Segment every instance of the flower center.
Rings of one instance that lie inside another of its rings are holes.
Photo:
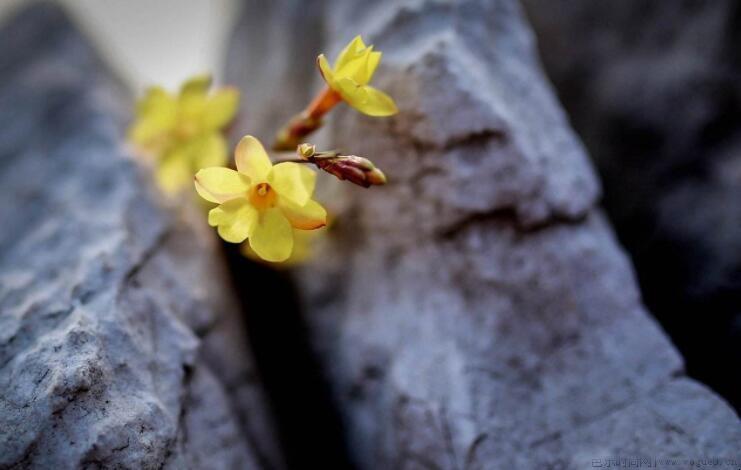
[[[192,121],[188,120],[186,121],[181,121],[175,129],[175,133],[176,137],[182,140],[189,140],[197,134],[198,130],[196,123]]]
[[[276,193],[268,183],[263,182],[256,185],[251,189],[249,196],[250,203],[259,210],[264,210],[275,206],[277,197]]]

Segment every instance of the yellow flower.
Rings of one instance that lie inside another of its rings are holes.
[[[278,262],[288,259],[292,252],[294,244],[293,229],[310,230],[320,228],[326,224],[326,210],[311,198],[314,190],[316,176],[313,171],[298,163],[286,162],[273,165],[260,142],[252,136],[246,136],[238,144],[235,153],[237,171],[226,168],[216,167],[202,169],[195,175],[195,187],[200,196],[208,201],[221,204],[209,212],[208,220],[210,225],[218,228],[219,235],[228,242],[240,243],[248,239],[251,248],[262,258],[268,261]]]
[[[398,110],[392,98],[383,92],[368,85],[381,59],[382,53],[373,50],[373,46],[366,46],[360,36],[356,36],[345,48],[340,54],[332,69],[323,53],[319,56],[317,61],[322,75],[328,86],[337,93],[351,106],[363,113],[372,116],[387,116],[396,114]]]
[[[233,87],[220,88],[209,95],[211,80],[210,76],[199,76],[189,80],[182,86],[178,95],[172,94],[160,87],[151,87],[137,104],[135,121],[129,129],[129,138],[141,152],[154,157],[157,167],[156,176],[161,188],[168,193],[172,193],[188,185],[194,173],[200,168],[226,164],[228,149],[222,131],[233,119],[237,111],[239,100],[239,92]]]

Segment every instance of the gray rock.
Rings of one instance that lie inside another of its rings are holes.
[[[526,0],[546,67],[576,128],[593,156],[604,182],[606,211],[634,261],[646,302],[686,359],[689,374],[705,382],[741,409],[741,374],[736,373],[741,360],[741,207],[741,64],[737,51],[741,36],[741,4],[725,0],[711,2],[681,1],[646,2],[639,0],[613,2]]]
[[[3,228],[0,232],[0,468],[260,468],[279,465],[260,387],[241,327],[239,313],[224,283],[223,265],[211,231],[169,210],[163,208],[122,148],[123,130],[132,101],[57,7],[39,4],[22,12],[0,30],[0,182],[7,200],[0,207]]]
[[[268,140],[279,123],[306,104],[302,98],[275,110],[271,94],[252,85],[268,80],[297,99],[305,87],[319,88],[318,72],[300,61],[290,68],[280,66],[294,56],[292,31],[300,31],[308,44],[323,43],[318,51],[333,55],[358,32],[385,54],[373,83],[396,98],[401,112],[389,120],[364,117],[341,104],[323,133],[312,140],[324,147],[339,147],[374,160],[389,176],[388,186],[366,190],[322,180],[325,202],[338,214],[336,226],[316,258],[299,276],[307,294],[307,321],[342,412],[356,463],[362,468],[589,468],[593,460],[614,457],[738,457],[741,432],[734,412],[709,390],[685,377],[680,356],[642,306],[631,267],[598,208],[599,185],[581,145],[541,71],[532,34],[515,0],[361,2],[336,0],[316,6],[324,21],[320,27],[304,28],[299,14],[263,15],[257,6],[247,7],[232,43],[229,76],[241,83],[249,99],[245,120],[248,131]],[[244,45],[255,41],[267,21],[269,30],[287,32],[261,51]],[[304,11],[301,1],[271,2],[270,11]]]

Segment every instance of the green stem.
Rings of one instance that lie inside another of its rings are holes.
[[[274,161],[273,160],[273,164],[277,164],[289,162],[296,163],[306,164],[310,164],[314,163],[312,161],[298,158],[294,158],[296,159],[281,159]]]

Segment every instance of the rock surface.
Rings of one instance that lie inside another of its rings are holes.
[[[195,223],[162,209],[122,147],[124,119],[131,101],[57,6],[35,5],[8,22],[0,31],[0,183],[7,198],[0,208],[3,229],[0,233],[0,468],[260,468],[280,466],[261,391],[244,338],[238,310],[223,283],[223,267],[210,230],[199,232]]]
[[[249,2],[233,39],[227,77],[242,84],[247,100],[246,130],[268,140],[280,123],[306,104],[302,90],[311,84],[318,91],[320,78],[310,63],[284,67],[307,44],[322,44],[315,52],[334,54],[358,32],[385,54],[373,84],[395,96],[401,112],[391,119],[369,119],[341,105],[315,143],[372,158],[389,176],[389,185],[368,190],[338,184],[326,201],[338,214],[336,226],[325,247],[300,278],[307,290],[307,321],[342,412],[356,463],[362,468],[590,468],[593,460],[620,457],[739,457],[741,433],[736,416],[726,403],[705,387],[685,377],[681,358],[642,306],[632,270],[597,205],[599,185],[585,153],[541,71],[532,34],[514,0],[422,1],[330,1],[306,6],[302,1],[272,1],[265,15],[259,2]],[[271,92],[252,85],[268,80],[285,96],[303,98],[276,109]],[[271,41],[269,51],[246,45],[261,41],[261,30],[287,32]],[[325,20],[307,28],[298,11],[310,10]],[[301,31],[301,44],[295,45],[294,31]]]
[[[633,258],[646,302],[685,356],[690,374],[715,388],[741,409],[741,374],[736,373],[741,362],[741,156],[741,59],[737,51],[741,38],[741,3],[723,0],[711,2],[680,1],[648,2],[633,0],[614,2],[525,0],[537,33],[545,66],[575,126],[595,160],[605,185],[605,206],[619,236]]]

